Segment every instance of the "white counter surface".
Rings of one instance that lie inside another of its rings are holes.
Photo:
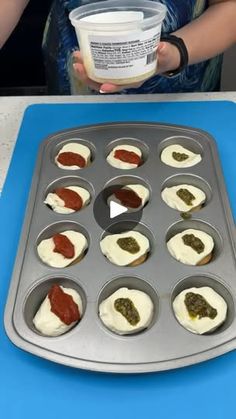
[[[0,97],[0,194],[2,189],[6,176],[12,154],[15,144],[22,119],[23,114],[28,105],[39,103],[65,103],[112,102],[135,102],[147,101],[151,102],[176,101],[193,101],[228,100],[236,102],[236,92],[219,92],[215,93],[176,94],[159,95],[157,94],[146,95],[142,95],[92,96],[53,96],[9,97]]]

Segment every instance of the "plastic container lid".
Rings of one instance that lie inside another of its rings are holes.
[[[96,31],[125,31],[123,30],[145,27],[150,27],[157,24],[163,20],[165,16],[167,8],[162,3],[145,0],[144,1],[140,0],[136,1],[132,0],[106,0],[108,1],[99,2],[79,7],[70,12],[69,17],[73,26],[77,28]]]

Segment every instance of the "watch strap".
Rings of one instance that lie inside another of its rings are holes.
[[[160,40],[164,42],[168,42],[174,45],[178,48],[180,55],[180,63],[179,67],[173,70],[168,71],[161,74],[168,77],[172,77],[179,74],[188,64],[188,60],[189,58],[187,49],[185,44],[182,38],[180,38],[174,35],[168,34],[170,35],[163,35]]]

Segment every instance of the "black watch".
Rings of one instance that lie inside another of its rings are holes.
[[[180,55],[180,64],[178,68],[173,70],[171,70],[161,74],[162,75],[168,77],[172,77],[178,75],[188,64],[188,52],[185,44],[183,40],[177,36],[173,35],[169,34],[171,35],[165,35],[161,36],[161,41],[168,42],[174,45],[178,48]]]

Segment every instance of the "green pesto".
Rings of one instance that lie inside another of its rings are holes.
[[[196,199],[194,195],[189,191],[187,190],[188,189],[180,188],[176,193],[178,197],[184,201],[186,205],[191,206],[193,205],[192,201]]]
[[[210,305],[205,299],[202,295],[193,293],[194,292],[187,292],[185,296],[185,301],[184,301],[189,314],[192,318],[196,318],[198,316],[199,320],[200,319],[204,317],[210,317],[208,318],[213,319],[215,318],[217,314],[217,310]]]
[[[132,301],[128,298],[119,298],[115,300],[114,305],[115,309],[124,316],[129,323],[133,326],[137,325],[140,320],[140,317],[138,312]]]
[[[186,219],[191,219],[192,215],[191,212],[184,212],[180,213],[180,214],[182,218],[188,220]]]
[[[126,251],[132,254],[135,254],[139,252],[140,251],[140,247],[137,241],[132,237],[126,237],[124,238],[119,238],[117,241],[117,243],[121,249]]]
[[[172,155],[173,159],[179,162],[181,162],[185,160],[189,157],[187,154],[183,153],[176,152],[172,152]]]
[[[203,252],[205,248],[205,246],[203,242],[197,237],[192,234],[184,234],[186,235],[182,236],[182,239],[185,245],[189,246],[199,254]]]

